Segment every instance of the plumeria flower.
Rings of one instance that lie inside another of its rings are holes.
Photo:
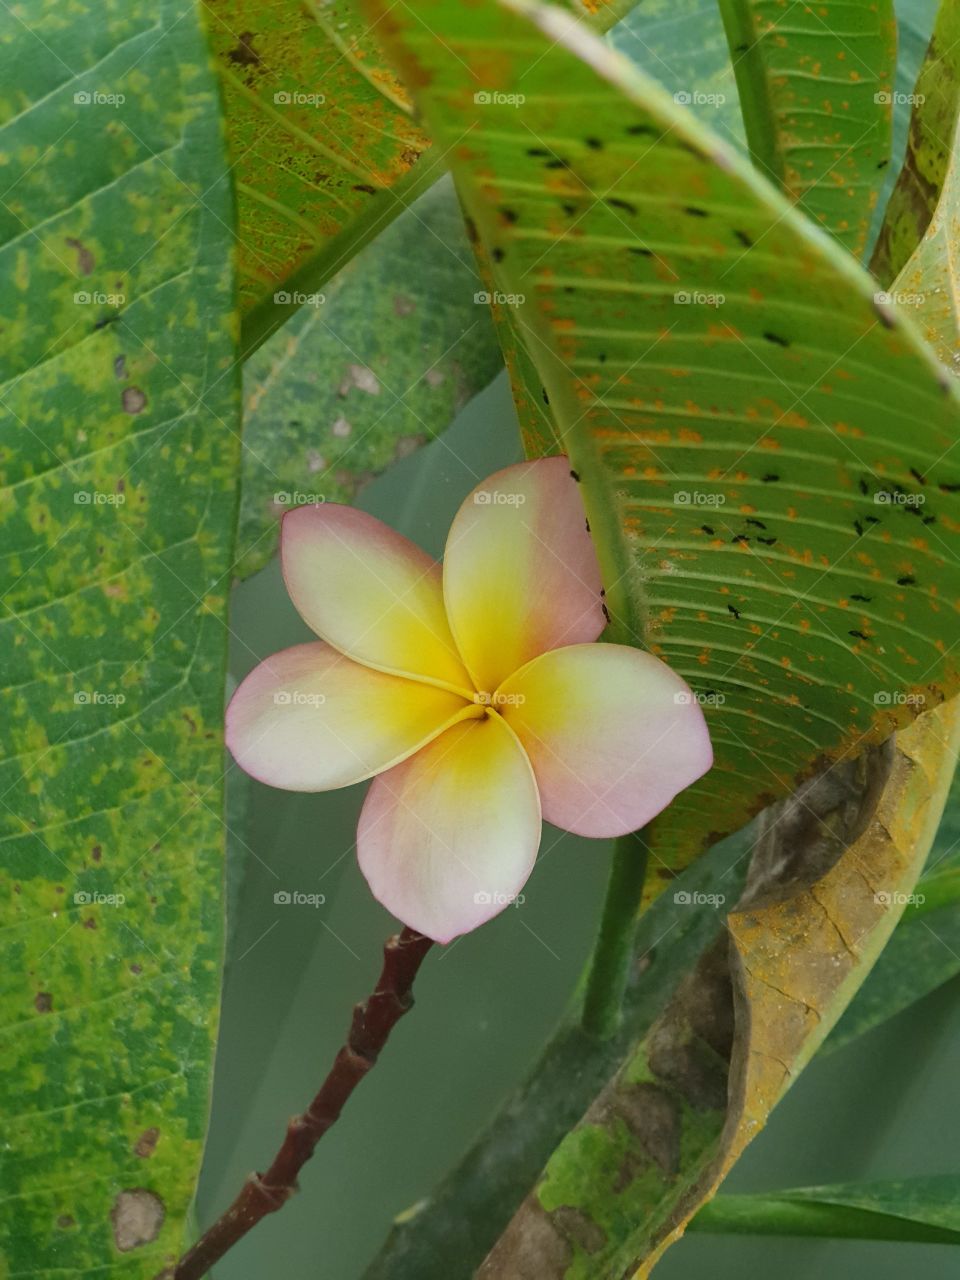
[[[516,899],[533,868],[541,839],[541,819],[583,836],[612,837],[642,827],[712,765],[711,745],[701,709],[683,680],[655,656],[630,646],[595,643],[605,626],[600,574],[578,489],[563,456],[515,465],[495,474],[466,498],[450,529],[442,565],[373,516],[347,506],[328,504],[295,508],[282,519],[281,556],[285,583],[299,614],[320,639],[284,650],[258,665],[239,687],[227,710],[227,744],[241,767],[263,783],[295,791],[326,791],[373,778],[359,820],[357,847],[360,866],[376,898],[406,925],[441,943],[476,927]]]

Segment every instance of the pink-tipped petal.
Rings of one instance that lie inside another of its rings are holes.
[[[319,640],[287,649],[263,661],[244,679],[232,698],[226,713],[226,742],[238,764],[258,780],[278,788],[299,791],[323,791],[350,785],[390,768],[438,734],[460,713],[476,711],[459,696],[433,686],[383,673],[358,664]]]
[[[460,508],[449,533],[444,557],[443,588],[448,616],[464,662],[481,691],[492,692],[508,676],[537,655],[562,646],[597,640],[604,626],[599,567],[586,524],[584,508],[567,457],[554,457],[512,466],[494,475],[475,489]]]
[[[374,517],[355,508],[332,503],[294,508],[284,516],[281,537],[281,558],[284,577],[291,599],[303,619],[320,637],[356,661],[381,670],[435,680],[469,689],[470,685],[454,643],[444,609],[440,566],[418,547]]]
[[[507,680],[497,694],[498,709],[517,734],[533,764],[545,819],[562,828],[589,837],[615,836],[642,827],[670,803],[674,796],[705,773],[712,765],[712,749],[701,707],[683,680],[652,654],[622,645],[589,644],[556,650],[539,658]]]
[[[513,734],[495,717],[465,721],[449,729],[418,753],[373,781],[359,821],[357,857],[374,896],[403,923],[442,943],[475,928],[508,906],[521,890],[534,865],[541,835],[539,797],[530,764]]]

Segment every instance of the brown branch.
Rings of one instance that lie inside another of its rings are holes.
[[[318,1141],[335,1122],[350,1095],[375,1062],[397,1020],[413,1006],[412,985],[423,960],[433,943],[430,939],[406,927],[385,943],[383,968],[375,990],[364,1003],[356,1005],[349,1034],[321,1088],[306,1111],[290,1121],[282,1145],[266,1173],[251,1175],[230,1207],[179,1262],[173,1272],[174,1280],[198,1280],[264,1216],[281,1208],[297,1189],[298,1173],[313,1154]]]

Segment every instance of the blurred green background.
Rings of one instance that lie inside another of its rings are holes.
[[[561,1014],[588,954],[604,888],[609,847],[548,830],[523,904],[428,959],[417,985],[417,1007],[400,1025],[380,1062],[304,1171],[301,1193],[242,1242],[216,1270],[217,1280],[257,1280],[280,1273],[288,1280],[359,1280],[395,1216],[428,1194],[524,1074]],[[354,835],[364,787],[316,796],[288,794],[234,778],[230,933],[212,1124],[197,1207],[204,1226],[228,1204],[249,1171],[265,1165],[279,1144],[286,1121],[312,1098],[345,1034],[353,1002],[371,990],[392,920],[370,897],[354,860]],[[953,1100],[960,1068],[960,980],[954,980],[904,1013],[808,1069],[728,1181],[727,1190],[750,1191],[845,1180],[956,1172],[960,1122]],[[359,504],[440,556],[447,527],[461,500],[481,478],[519,457],[518,430],[504,377],[466,407],[447,435],[400,463],[365,490]],[[748,1274],[788,1280],[956,1278],[960,1264],[951,1247],[696,1236],[675,1246],[656,1271],[659,1280],[723,1280]],[[235,590],[232,674],[239,681],[260,658],[309,636],[285,594],[276,562]],[[275,904],[273,894],[283,890],[326,895],[321,908]]]

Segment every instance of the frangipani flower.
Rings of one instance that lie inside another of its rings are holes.
[[[265,784],[297,791],[323,791],[374,778],[360,815],[357,846],[360,866],[376,898],[405,924],[441,943],[478,926],[515,899],[532,871],[541,839],[541,818],[583,836],[612,837],[643,826],[712,765],[711,745],[700,707],[682,679],[652,654],[627,646],[595,643],[605,626],[599,568],[567,458],[557,457],[512,466],[492,476],[464,501],[450,529],[442,567],[383,522],[354,508],[331,504],[294,508],[283,517],[281,565],[292,602],[320,640],[295,646],[261,662],[241,684],[227,710],[227,744],[241,767]]]

